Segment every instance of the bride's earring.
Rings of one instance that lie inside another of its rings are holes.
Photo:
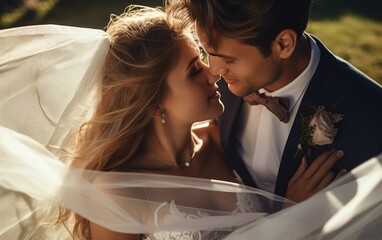
[[[167,114],[163,113],[161,115],[161,123],[164,124],[166,123],[166,118],[165,120],[166,115]]]

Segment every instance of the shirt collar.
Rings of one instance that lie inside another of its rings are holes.
[[[309,63],[307,67],[303,72],[287,85],[276,91],[270,92],[263,88],[259,89],[259,93],[265,93],[265,95],[276,97],[287,97],[290,103],[289,106],[289,112],[291,112],[294,107],[299,100],[303,95],[309,83],[315,72],[319,62],[320,58],[320,50],[317,44],[313,38],[309,34],[305,34],[309,40],[311,48],[311,55]]]

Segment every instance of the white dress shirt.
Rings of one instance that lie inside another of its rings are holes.
[[[286,97],[290,100],[289,113],[289,119],[288,123],[283,123],[272,113],[262,105],[250,105],[245,102],[240,114],[239,123],[240,128],[237,134],[238,140],[238,144],[237,148],[249,171],[259,188],[269,192],[274,192],[275,185],[278,172],[283,151],[303,96],[316,69],[320,58],[320,50],[315,42],[311,37],[307,35],[308,39],[310,40],[311,52],[310,62],[306,69],[295,79],[290,83],[282,88],[270,93],[264,89],[259,90],[260,93],[264,93],[269,96]]]

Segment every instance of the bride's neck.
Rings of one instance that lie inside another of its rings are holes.
[[[164,124],[158,123],[154,123],[153,130],[149,135],[147,139],[146,151],[173,165],[179,165],[179,163],[183,163],[189,161],[192,157],[194,153],[195,145],[197,144],[196,135],[192,133],[191,128],[192,125],[186,126],[172,126],[168,123]]]

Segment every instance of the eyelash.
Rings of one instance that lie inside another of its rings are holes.
[[[227,60],[223,61],[227,64],[231,64],[234,63],[235,60],[233,59],[229,60]]]
[[[192,77],[193,77],[199,74],[203,69],[200,67],[201,68],[196,68],[195,66],[195,70],[192,71],[190,75]]]

